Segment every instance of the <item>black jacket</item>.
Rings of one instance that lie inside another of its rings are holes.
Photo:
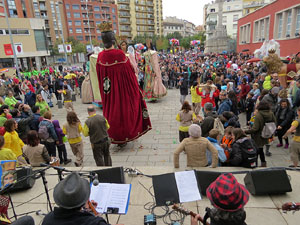
[[[214,121],[218,116],[219,115],[215,112],[209,112],[204,119],[201,124],[202,136],[203,137],[207,137],[209,134],[209,132],[212,128],[213,130],[214,125]]]
[[[280,127],[289,129],[294,118],[294,112],[291,108],[287,108],[287,111],[286,109],[284,120],[280,119],[280,115],[282,110],[283,110],[280,105],[278,105],[278,106],[275,113],[277,124],[277,126],[282,126]]]
[[[188,84],[187,79],[183,79],[182,83],[181,81],[180,90],[180,95],[188,95]]]
[[[240,139],[239,139],[232,144],[232,149],[230,153],[230,157],[228,161],[229,166],[235,166],[244,167],[245,165],[243,161],[242,149],[250,149],[254,147],[253,143],[251,143],[252,140],[247,137],[245,137]]]
[[[74,210],[69,210],[61,208],[55,208],[54,211],[46,215],[43,221],[42,225],[75,225],[73,224],[82,225],[108,225],[104,219],[100,217],[97,217],[87,212],[82,212]]]

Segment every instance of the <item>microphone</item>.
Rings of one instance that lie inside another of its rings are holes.
[[[98,175],[99,174],[95,173],[93,181],[93,185],[96,186],[99,184]]]

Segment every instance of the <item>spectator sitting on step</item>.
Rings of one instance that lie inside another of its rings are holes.
[[[218,155],[219,161],[218,165],[221,166],[221,164],[227,160],[227,158],[224,152],[224,149],[218,144],[220,137],[220,133],[218,129],[212,129],[209,133],[209,137],[206,138],[213,144],[213,145],[217,150],[218,151]],[[208,161],[208,165],[211,165],[212,161],[211,152],[207,150],[206,152],[206,156]]]
[[[216,148],[205,138],[201,137],[201,128],[199,125],[193,124],[189,127],[189,133],[190,137],[185,139],[181,142],[177,148],[174,153],[174,166],[175,168],[179,168],[179,154],[184,151],[186,151],[185,152],[187,156],[187,167],[204,167],[208,166],[208,161],[206,155],[206,150],[210,151],[212,156],[211,165],[212,168],[217,167],[218,163],[218,152]]]

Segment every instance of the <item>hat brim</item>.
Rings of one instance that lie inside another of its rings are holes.
[[[84,179],[80,179],[80,183],[77,184],[82,186],[80,193],[78,193],[78,196],[75,200],[74,198],[74,203],[66,202],[64,199],[64,197],[61,191],[63,186],[62,182],[58,183],[54,189],[53,195],[55,203],[60,207],[67,209],[79,208],[85,204],[89,198],[90,194],[90,185],[88,181]]]
[[[210,201],[212,205],[216,208],[224,211],[233,212],[237,211],[241,209],[246,205],[249,200],[249,193],[245,186],[239,183],[238,183],[241,193],[243,201],[239,204],[239,206],[234,209],[225,209],[216,204],[212,195],[212,190],[214,190],[216,186],[216,182],[214,182],[210,184],[210,185],[206,190],[206,195],[207,197]]]

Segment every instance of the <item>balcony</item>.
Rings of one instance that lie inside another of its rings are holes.
[[[118,10],[125,10],[130,11],[130,7],[126,5],[119,5],[118,8]]]
[[[123,19],[119,20],[119,23],[122,24],[131,24],[129,19]]]
[[[130,18],[130,14],[128,13],[124,13],[120,12],[119,15],[120,18],[125,17],[126,17]]]
[[[131,32],[131,28],[129,26],[128,28],[122,27],[124,28],[120,27],[120,31]]]
[[[153,2],[149,2],[148,0],[147,5],[148,6],[153,6]]]
[[[130,0],[118,0],[118,3],[130,4]]]
[[[45,6],[40,6],[40,11],[47,11],[47,7]]]
[[[247,4],[243,5],[244,10],[245,9],[252,8],[256,8],[261,7],[267,4],[264,3],[262,2],[254,2]]]

